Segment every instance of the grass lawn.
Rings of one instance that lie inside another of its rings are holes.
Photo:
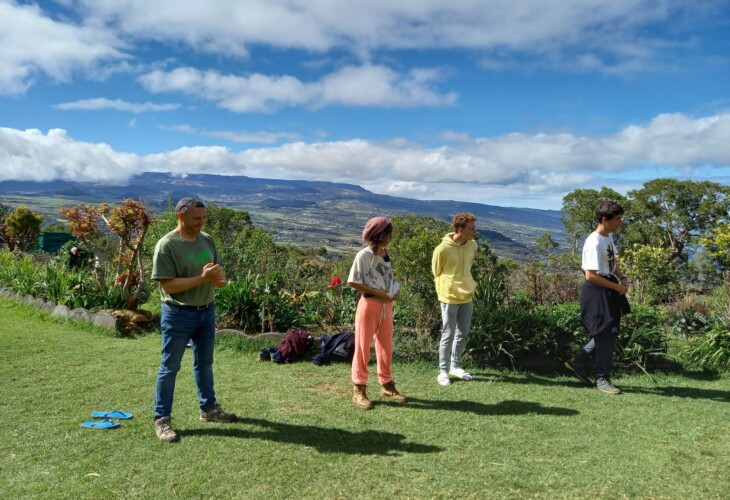
[[[350,403],[349,366],[317,367],[308,362],[285,366],[255,362],[255,354],[220,348],[216,354],[216,390],[225,409],[237,412],[241,420],[230,425],[200,422],[188,352],[178,379],[173,422],[181,437],[180,443],[158,443],[152,424],[153,386],[159,362],[159,336],[152,334],[136,339],[118,339],[84,324],[65,322],[40,315],[33,308],[0,299],[0,410],[0,490],[3,498],[34,497],[59,498],[178,497],[305,498],[492,498],[608,498],[631,497],[678,498],[727,498],[730,484],[730,377],[707,379],[667,375],[622,377],[615,380],[626,392],[618,397],[579,387],[572,379],[539,377],[494,370],[474,370],[475,381],[438,387],[435,366],[419,363],[395,365],[394,370],[400,390],[412,399],[402,406],[379,399],[375,378],[369,383],[376,408],[366,413]],[[94,409],[131,411],[135,416],[116,430],[90,430],[79,427]]]

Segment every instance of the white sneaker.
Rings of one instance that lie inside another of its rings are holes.
[[[457,368],[451,370],[448,375],[465,381],[469,381],[473,379],[472,375],[465,371],[465,370],[461,368]]]
[[[449,375],[445,372],[440,372],[437,378],[438,383],[443,386],[447,386],[451,384],[449,377]]]

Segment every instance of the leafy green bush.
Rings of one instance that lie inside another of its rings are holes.
[[[26,255],[0,251],[0,283],[19,294],[26,294],[72,308],[83,307],[90,310],[108,308],[119,308],[124,306],[125,302],[123,292],[118,288],[112,288],[106,291],[100,290],[96,281],[84,269],[70,269],[62,262],[43,254]]]
[[[255,332],[259,323],[259,305],[252,291],[257,287],[257,277],[251,274],[230,279],[224,288],[218,290],[216,300],[216,311],[220,327],[232,327],[244,331]]]
[[[697,368],[713,372],[725,372],[730,371],[730,329],[727,322],[720,319],[716,319],[707,331],[688,340],[680,349],[678,355],[679,360],[690,367]]]
[[[479,282],[473,298],[474,310],[467,348],[467,353],[473,358],[482,362],[492,362],[505,365],[514,366],[517,355],[523,348],[523,337],[526,322],[530,317],[530,312],[517,305],[511,306],[506,301],[506,292],[503,282],[500,277],[495,274],[487,274]]]
[[[69,269],[90,268],[93,264],[93,253],[90,248],[81,242],[72,240],[65,243],[58,251],[58,261],[65,264]]]
[[[622,317],[621,326],[621,334],[618,340],[617,349],[614,360],[616,367],[625,371],[632,371],[638,368],[644,371],[663,366],[666,362],[667,347],[667,336],[663,326],[667,320],[659,310],[649,306],[640,304],[632,304],[632,313]]]
[[[531,328],[524,333],[525,341],[524,351],[529,355],[543,355],[553,360],[562,362],[575,354],[579,348],[587,342],[588,338],[586,333],[580,322],[580,304],[576,301],[548,306],[539,306],[534,309],[530,323]]]
[[[711,314],[724,320],[726,323],[730,323],[730,284],[727,283],[713,290],[713,292],[707,298],[708,309]]]
[[[631,294],[635,301],[646,304],[657,304],[666,302],[676,295],[679,290],[679,276],[675,267],[677,261],[668,259],[672,249],[643,245],[635,245],[634,247],[625,250],[622,260],[622,269],[629,277],[632,283],[632,289]]]
[[[219,321],[221,326],[234,328],[251,333],[259,331],[285,331],[295,324],[298,314],[291,300],[282,292],[283,276],[278,273],[271,273],[266,277],[250,274],[229,280],[226,286],[219,290],[216,299],[216,309]]]

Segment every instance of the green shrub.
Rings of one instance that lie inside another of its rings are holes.
[[[216,312],[221,327],[232,327],[243,331],[256,332],[259,321],[259,305],[254,296],[253,290],[257,287],[257,277],[250,274],[230,279],[224,288],[218,289],[216,300]]]
[[[234,328],[251,333],[259,331],[285,331],[295,324],[298,316],[298,312],[289,298],[282,291],[284,277],[279,273],[270,273],[266,277],[250,274],[229,280],[226,286],[219,290],[216,299],[216,311],[221,326]]]
[[[518,306],[512,307],[506,302],[506,290],[500,277],[495,274],[487,274],[479,282],[473,298],[474,310],[467,348],[467,353],[480,362],[491,362],[511,366],[515,365],[516,356],[522,349],[523,343],[522,336],[526,322],[530,317],[530,312],[525,310]]]
[[[681,347],[677,356],[680,361],[692,368],[697,368],[713,372],[725,372],[730,371],[730,329],[727,322],[717,319],[712,324],[707,331],[690,339]]]
[[[88,269],[93,266],[93,253],[89,247],[78,241],[72,241],[65,242],[58,251],[58,261],[65,264],[70,269],[77,269],[81,268]]]
[[[26,294],[72,308],[83,307],[90,310],[101,309],[112,309],[124,307],[125,303],[123,292],[118,287],[100,291],[98,284],[85,269],[69,269],[64,263],[45,254],[14,254],[4,251],[0,251],[0,283],[19,294]]]
[[[579,348],[587,342],[588,337],[580,321],[580,306],[577,300],[556,305],[535,307],[530,323],[531,328],[527,329],[524,335],[525,339],[524,351],[528,355],[542,355],[556,361],[562,362],[575,354]]]
[[[645,371],[666,365],[667,337],[664,327],[666,320],[665,316],[658,310],[650,306],[639,304],[632,304],[632,313],[622,317],[621,326],[621,334],[618,340],[617,350],[614,358],[616,367],[625,371],[632,371],[638,368]]]

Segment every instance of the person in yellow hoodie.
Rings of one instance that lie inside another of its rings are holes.
[[[444,236],[440,244],[435,248],[432,259],[432,270],[442,314],[442,331],[439,349],[439,374],[437,378],[438,383],[443,386],[450,386],[450,377],[461,379],[467,381],[472,380],[472,376],[461,367],[461,359],[469,331],[473,310],[472,297],[477,285],[471,274],[471,267],[477,251],[477,244],[475,240],[476,228],[476,217],[470,213],[461,213],[453,217],[454,232]]]

